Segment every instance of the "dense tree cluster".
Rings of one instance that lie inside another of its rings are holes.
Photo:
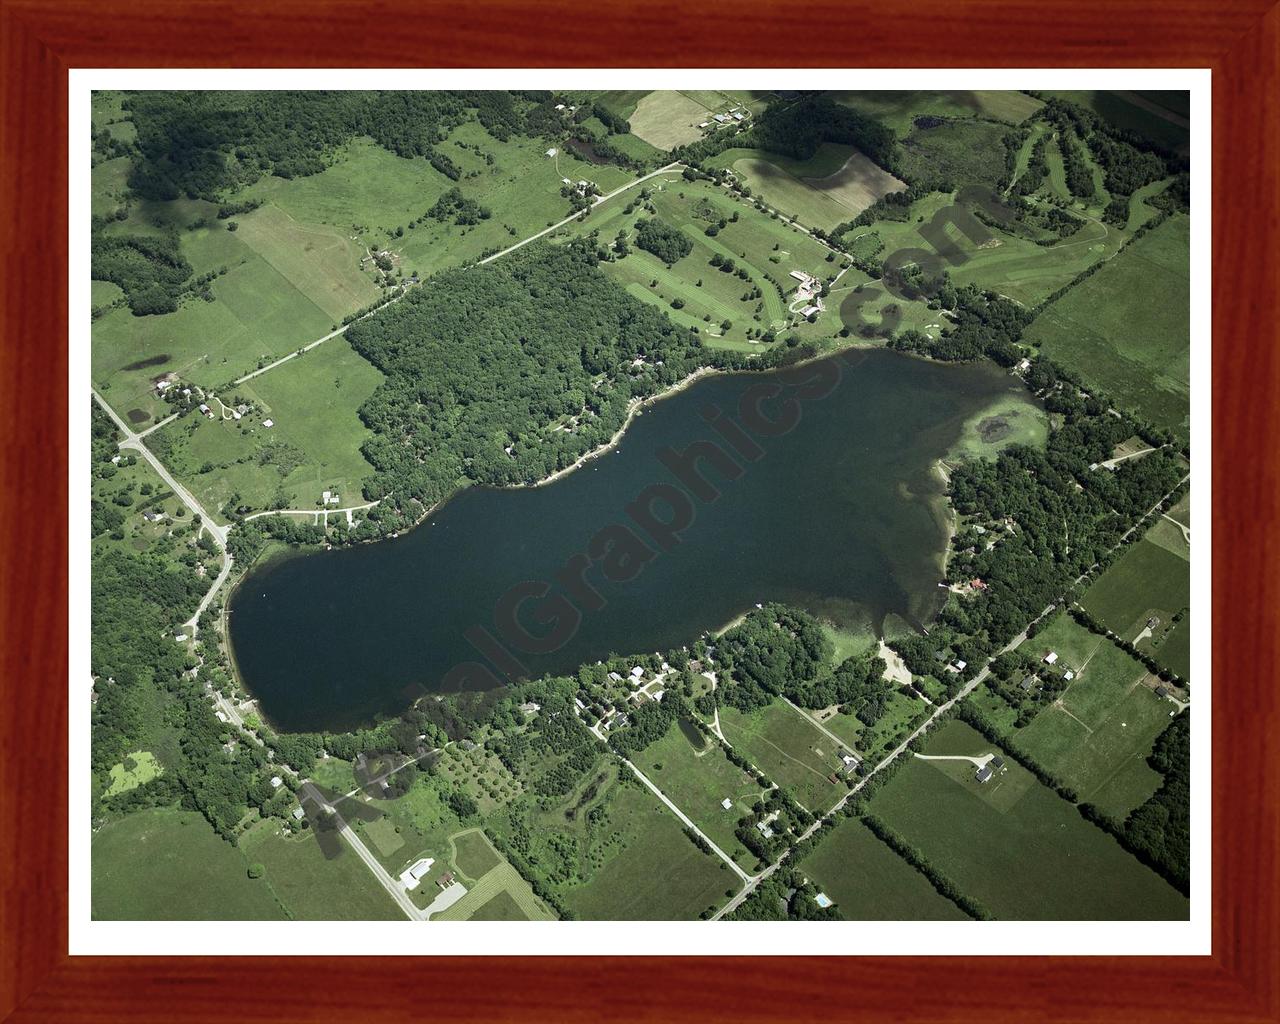
[[[771,603],[748,614],[742,622],[724,634],[717,645],[717,657],[726,671],[721,674],[727,677],[718,692],[723,703],[747,711],[766,705],[779,693],[798,692],[797,688],[813,681],[827,666],[832,656],[832,645],[817,619],[805,612],[782,605]]]
[[[635,242],[638,247],[650,252],[669,265],[673,264],[691,252],[693,247],[692,241],[681,231],[655,216],[637,221]]]
[[[121,288],[133,313],[139,315],[174,312],[192,274],[192,268],[180,251],[177,238],[171,235],[149,236],[106,235],[101,230],[94,230],[91,243],[91,275],[94,280],[113,282]]]
[[[428,218],[444,222],[451,220],[455,225],[473,225],[491,217],[491,210],[465,195],[456,186],[444,193],[424,216]]]
[[[375,435],[363,450],[378,473],[365,487],[371,499],[393,494],[398,507],[415,498],[428,505],[448,495],[463,480],[499,485],[532,482],[566,466],[609,439],[624,422],[631,399],[648,395],[682,378],[703,361],[697,339],[599,273],[593,245],[585,240],[564,246],[532,245],[497,264],[445,273],[371,317],[354,324],[346,336],[354,348],[384,373],[387,379],[359,411]]]
[[[934,339],[916,330],[903,331],[891,338],[888,345],[898,350],[914,352],[945,361],[972,361],[986,356],[1005,366],[1011,366],[1023,356],[1017,344],[1022,332],[1031,322],[1033,314],[1017,303],[990,292],[984,292],[972,284],[957,290],[947,284],[939,290],[940,303],[945,308],[955,308],[955,326]]]

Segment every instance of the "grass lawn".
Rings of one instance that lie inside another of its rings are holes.
[[[1037,920],[1186,920],[1188,901],[1151,870],[1129,855],[1113,838],[1083,819],[1077,810],[1012,761],[1005,772],[985,785],[975,781],[972,765],[963,762],[911,760],[872,798],[871,810],[915,846],[962,890],[987,906],[997,918]],[[949,748],[966,740],[971,752],[990,751],[990,744],[962,723],[952,721],[925,750],[933,754],[940,739]]]
[[[753,779],[727,759],[721,748],[712,740],[696,751],[678,725],[672,725],[663,737],[632,757],[633,763],[715,843],[749,873],[757,869],[757,860],[737,839],[734,833],[739,821],[764,792]],[[733,807],[726,810],[721,804],[727,798],[733,800]]]
[[[808,226],[829,230],[841,223],[852,219],[883,195],[906,188],[905,184],[850,146],[824,143],[809,160],[799,161],[768,151],[739,148],[727,149],[707,162],[712,166],[729,168],[768,205]]]
[[[331,755],[319,761],[311,774],[311,780],[331,793],[344,794],[351,792],[358,784],[354,776],[352,762]]]
[[[212,515],[235,493],[243,503],[258,509],[270,508],[278,493],[290,508],[319,509],[322,490],[331,490],[341,498],[337,509],[364,503],[362,482],[373,471],[359,450],[371,434],[356,412],[382,381],[381,373],[359,355],[340,336],[263,375],[219,395],[231,406],[239,395],[260,409],[238,421],[217,418],[210,420],[193,413],[157,432],[162,445],[169,445],[165,464],[193,491]],[[261,425],[269,417],[275,425],[268,429]]]
[[[156,808],[139,811],[104,826],[93,837],[91,849],[92,873],[92,917],[96,920],[277,920],[287,916],[272,893],[268,878],[248,879],[249,861],[241,850],[220,838],[200,814],[169,809]]]
[[[808,810],[815,813],[825,812],[848,791],[843,782],[832,782],[830,777],[839,774],[840,763],[833,741],[824,734],[805,715],[778,701],[745,715],[735,708],[720,708],[720,723],[727,741]]]
[[[308,832],[289,837],[279,835],[276,822],[263,821],[251,828],[240,840],[246,857],[265,866],[265,879],[293,918],[303,920],[404,920],[404,914],[356,854],[344,843],[340,854],[331,860],[326,857],[315,837]]]
[[[935,91],[931,90],[905,91],[876,91],[835,93],[835,97],[839,103],[875,117],[891,127],[900,138],[909,134],[915,117],[926,114],[954,117],[979,117],[1014,123],[1024,120],[1043,105],[1042,101],[1016,91],[1002,90]]]
[[[133,789],[163,774],[163,766],[158,763],[151,751],[135,751],[126,756],[125,761],[114,765],[109,769],[110,782],[103,796],[111,797]]]
[[[1057,362],[1080,373],[1085,380],[1106,390],[1120,405],[1185,438],[1189,433],[1190,351],[1189,298],[1189,217],[1179,214],[1161,224],[1046,309],[1023,336]]]
[[[574,887],[563,896],[566,904],[583,920],[686,920],[696,918],[709,906],[723,902],[725,891],[740,888],[737,877],[716,857],[700,852],[684,834],[678,820],[646,789],[638,784],[614,787],[607,805],[610,823],[627,837],[587,882]]]
[[[967,916],[949,900],[938,894],[926,878],[872,834],[859,819],[844,818],[799,866],[817,887],[831,898],[847,920],[968,920]]]
[[[502,859],[489,842],[482,830],[477,829],[460,833],[452,837],[455,852],[454,865],[461,874],[471,879],[479,879],[500,863]]]

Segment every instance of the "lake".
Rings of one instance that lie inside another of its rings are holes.
[[[411,532],[377,543],[277,558],[252,569],[230,598],[229,630],[238,670],[267,718],[281,731],[348,729],[402,710],[422,693],[491,688],[495,678],[567,673],[609,655],[668,650],[723,626],[757,603],[782,600],[839,623],[880,629],[889,615],[919,625],[935,615],[945,595],[937,586],[947,536],[942,485],[934,466],[984,409],[1023,390],[1019,381],[990,364],[944,365],[881,350],[857,350],[785,371],[712,375],[647,408],[629,426],[617,447],[545,486],[508,489],[473,487],[460,492]]]

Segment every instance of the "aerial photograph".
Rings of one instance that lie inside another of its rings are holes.
[[[88,377],[90,481],[90,679],[73,679],[73,703],[90,702],[90,907],[93,921],[1188,921],[1191,916],[1191,93],[1170,91],[428,90],[252,91],[93,91]]]

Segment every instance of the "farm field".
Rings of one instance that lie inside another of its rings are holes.
[[[329,332],[334,321],[275,268],[220,224],[215,228],[203,228],[180,235],[180,248],[197,275],[225,267],[229,270],[211,282],[212,303],[188,296],[174,313],[137,317],[127,308],[117,308],[93,323],[92,374],[95,384],[119,414],[136,427],[169,412],[153,388],[153,380],[169,372],[205,387],[216,387]]]
[[[355,853],[344,843],[340,854],[331,860],[326,857],[315,837],[308,833],[286,838],[278,834],[275,822],[263,821],[252,827],[239,841],[248,860],[262,863],[266,870],[264,878],[292,918],[300,920],[404,920],[404,913],[380,885]],[[340,901],[333,898],[334,892],[343,893]]]
[[[739,821],[763,794],[762,788],[745,772],[729,761],[714,739],[708,739],[705,746],[697,751],[678,726],[674,724],[663,737],[631,757],[632,762],[715,843],[749,873],[757,869],[756,858],[734,836]],[[733,807],[727,811],[722,805],[724,799],[733,800]]]
[[[848,791],[844,783],[831,781],[831,777],[838,775],[840,763],[834,743],[802,714],[780,702],[776,701],[749,714],[728,707],[720,708],[721,728],[729,744],[738,749],[772,781],[782,787],[800,804],[812,813],[825,812]]]
[[[877,118],[892,128],[900,138],[908,134],[916,117],[927,114],[948,117],[974,117],[1016,123],[1030,116],[1043,105],[1042,101],[1020,92],[988,90],[950,91],[885,91],[835,93],[835,98],[842,104]]]
[[[1019,744],[1061,782],[1079,794],[1080,801],[1094,804],[1119,820],[1158,789],[1161,778],[1146,762],[1156,737],[1168,724],[1172,705],[1154,694],[1155,683],[1141,664],[1108,640],[1094,637],[1100,641],[1084,661],[1073,661],[1063,654],[1058,664],[1072,667],[1077,675],[1056,703],[1042,709],[1031,723],[1017,732]],[[1095,636],[1068,619],[1059,628],[1063,637],[1072,632]],[[1082,647],[1089,642],[1079,635],[1071,645]],[[1040,637],[1027,643],[1039,646]]]
[[[168,467],[187,485],[212,515],[237,493],[241,503],[262,510],[280,504],[286,508],[320,509],[321,491],[330,490],[341,498],[336,508],[363,504],[362,483],[372,471],[359,449],[371,434],[356,412],[382,381],[382,374],[359,355],[340,336],[279,367],[218,396],[234,407],[238,396],[258,408],[237,421],[216,415],[212,421],[193,412],[152,435]],[[222,413],[218,402],[210,402],[216,414]],[[262,425],[267,418],[274,422],[270,429]]]
[[[728,149],[707,161],[709,166],[729,168],[768,205],[807,226],[830,230],[851,219],[883,195],[903,189],[907,186],[851,146],[824,143],[810,160],[797,161],[775,153],[750,149]]]
[[[102,827],[94,836],[91,849],[92,871],[92,916],[94,920],[279,920],[287,916],[273,895],[268,878],[248,879],[249,856],[218,836],[200,814],[163,808],[153,808],[135,812]]]
[[[1120,405],[1185,438],[1189,435],[1190,326],[1189,321],[1189,218],[1180,213],[1156,227],[1103,268],[1048,307],[1028,329],[1024,337],[1051,358],[1081,374],[1085,380],[1106,390]]]
[[[556,916],[539,901],[526,882],[509,863],[500,861],[476,881],[462,898],[445,910],[432,915],[432,920],[447,921],[477,920],[504,921],[553,920]]]
[[[669,150],[698,140],[703,137],[705,130],[697,127],[713,114],[724,113],[736,106],[747,106],[747,95],[708,90],[695,90],[681,91],[659,90],[645,94],[637,100],[628,118],[632,134],[660,150]]]
[[[579,918],[590,920],[685,920],[696,918],[705,908],[723,900],[726,889],[738,889],[738,880],[717,857],[701,853],[685,835],[678,820],[649,791],[636,784],[616,787],[607,803],[610,823],[626,837],[622,848],[607,859],[588,881],[565,893],[564,900]]]
[[[817,887],[831,898],[847,920],[967,920],[967,916],[949,900],[937,893],[928,880],[881,841],[857,818],[844,818],[799,865]]]
[[[1113,838],[1084,820],[1076,810],[1011,760],[1006,771],[986,784],[977,783],[971,763],[912,759],[871,800],[871,810],[923,854],[963,892],[983,903],[998,919],[1039,920],[1185,920],[1188,902],[1157,874],[1131,857]],[[991,745],[966,725],[953,721],[938,731],[944,746],[927,745],[926,753],[963,746],[968,754],[991,752]]]

